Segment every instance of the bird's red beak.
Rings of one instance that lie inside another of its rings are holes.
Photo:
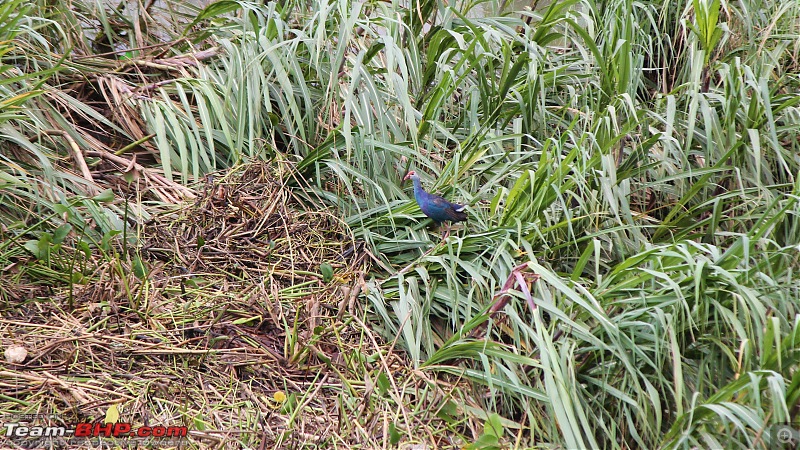
[[[409,172],[403,179],[403,181],[407,180],[412,176],[412,172]]]

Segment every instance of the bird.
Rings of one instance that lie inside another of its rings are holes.
[[[441,238],[444,240],[449,236],[450,230],[450,222],[459,222],[467,220],[466,207],[467,206],[449,202],[440,196],[426,192],[422,187],[419,175],[411,169],[403,179],[404,181],[410,178],[413,182],[413,187],[415,199],[420,208],[425,215],[433,220],[440,226],[445,221],[449,222],[446,231]]]

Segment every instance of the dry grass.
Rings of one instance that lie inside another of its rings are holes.
[[[0,318],[2,348],[20,344],[30,352],[22,364],[0,363],[0,414],[52,414],[33,423],[47,425],[102,421],[111,405],[119,405],[122,420],[141,425],[188,426],[190,435],[181,445],[190,448],[386,448],[394,437],[403,446],[430,448],[461,444],[456,432],[472,425],[453,418],[463,414],[464,401],[451,402],[446,399],[461,392],[460,385],[448,386],[410,369],[405,357],[370,331],[357,298],[371,259],[342,222],[328,212],[305,209],[287,187],[289,171],[273,164],[243,166],[209,180],[192,203],[183,209],[157,216],[140,230],[141,248],[125,248],[103,255],[93,254],[88,264],[95,269],[82,285],[37,286],[22,276],[7,294]],[[141,280],[134,275],[133,259],[124,255],[141,255],[149,274]],[[61,443],[70,447],[99,448],[100,442],[73,441]],[[324,281],[320,267],[325,262],[333,268],[333,277]]]

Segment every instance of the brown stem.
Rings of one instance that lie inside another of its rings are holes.
[[[57,135],[63,137],[68,143],[68,145],[71,155],[82,175],[89,183],[86,188],[88,195],[96,195],[99,191],[94,182],[92,174],[85,160],[82,152],[76,141],[64,130],[59,130],[54,129],[50,130],[44,130],[43,133],[49,135]]]
[[[515,285],[515,281],[525,298],[533,313],[537,307],[532,297],[528,283],[533,284],[541,277],[535,273],[523,273],[524,270],[528,268],[528,264],[526,263],[515,267],[507,279],[502,288],[495,296],[496,300],[494,304],[488,309],[489,317],[492,318],[507,305],[512,296],[507,292]],[[488,320],[472,330],[469,337],[475,337],[487,327]]]

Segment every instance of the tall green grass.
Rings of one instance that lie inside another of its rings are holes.
[[[283,158],[296,165],[298,195],[338,212],[377,260],[363,296],[374,326],[406,351],[414,367],[445,379],[467,378],[475,383],[473,415],[486,418],[495,411],[505,417],[509,443],[520,429],[527,445],[550,444],[571,448],[689,447],[750,448],[775,445],[765,428],[796,416],[800,387],[798,371],[798,194],[799,184],[798,5],[792,1],[718,2],[555,1],[534,10],[502,13],[501,5],[489,5],[481,17],[441,2],[423,1],[406,8],[399,3],[317,1],[284,4],[222,1],[204,9],[186,32],[196,46],[218,46],[220,57],[129,101],[141,112],[166,176],[184,180],[198,179],[205,172],[251,158]],[[425,187],[468,205],[470,220],[443,243],[419,210],[401,178],[409,168],[422,173]],[[531,288],[535,310],[517,285],[501,315],[485,314],[503,284],[521,263],[541,277]],[[468,331],[488,321],[485,338],[474,338]],[[214,33],[189,33],[213,25]]]

